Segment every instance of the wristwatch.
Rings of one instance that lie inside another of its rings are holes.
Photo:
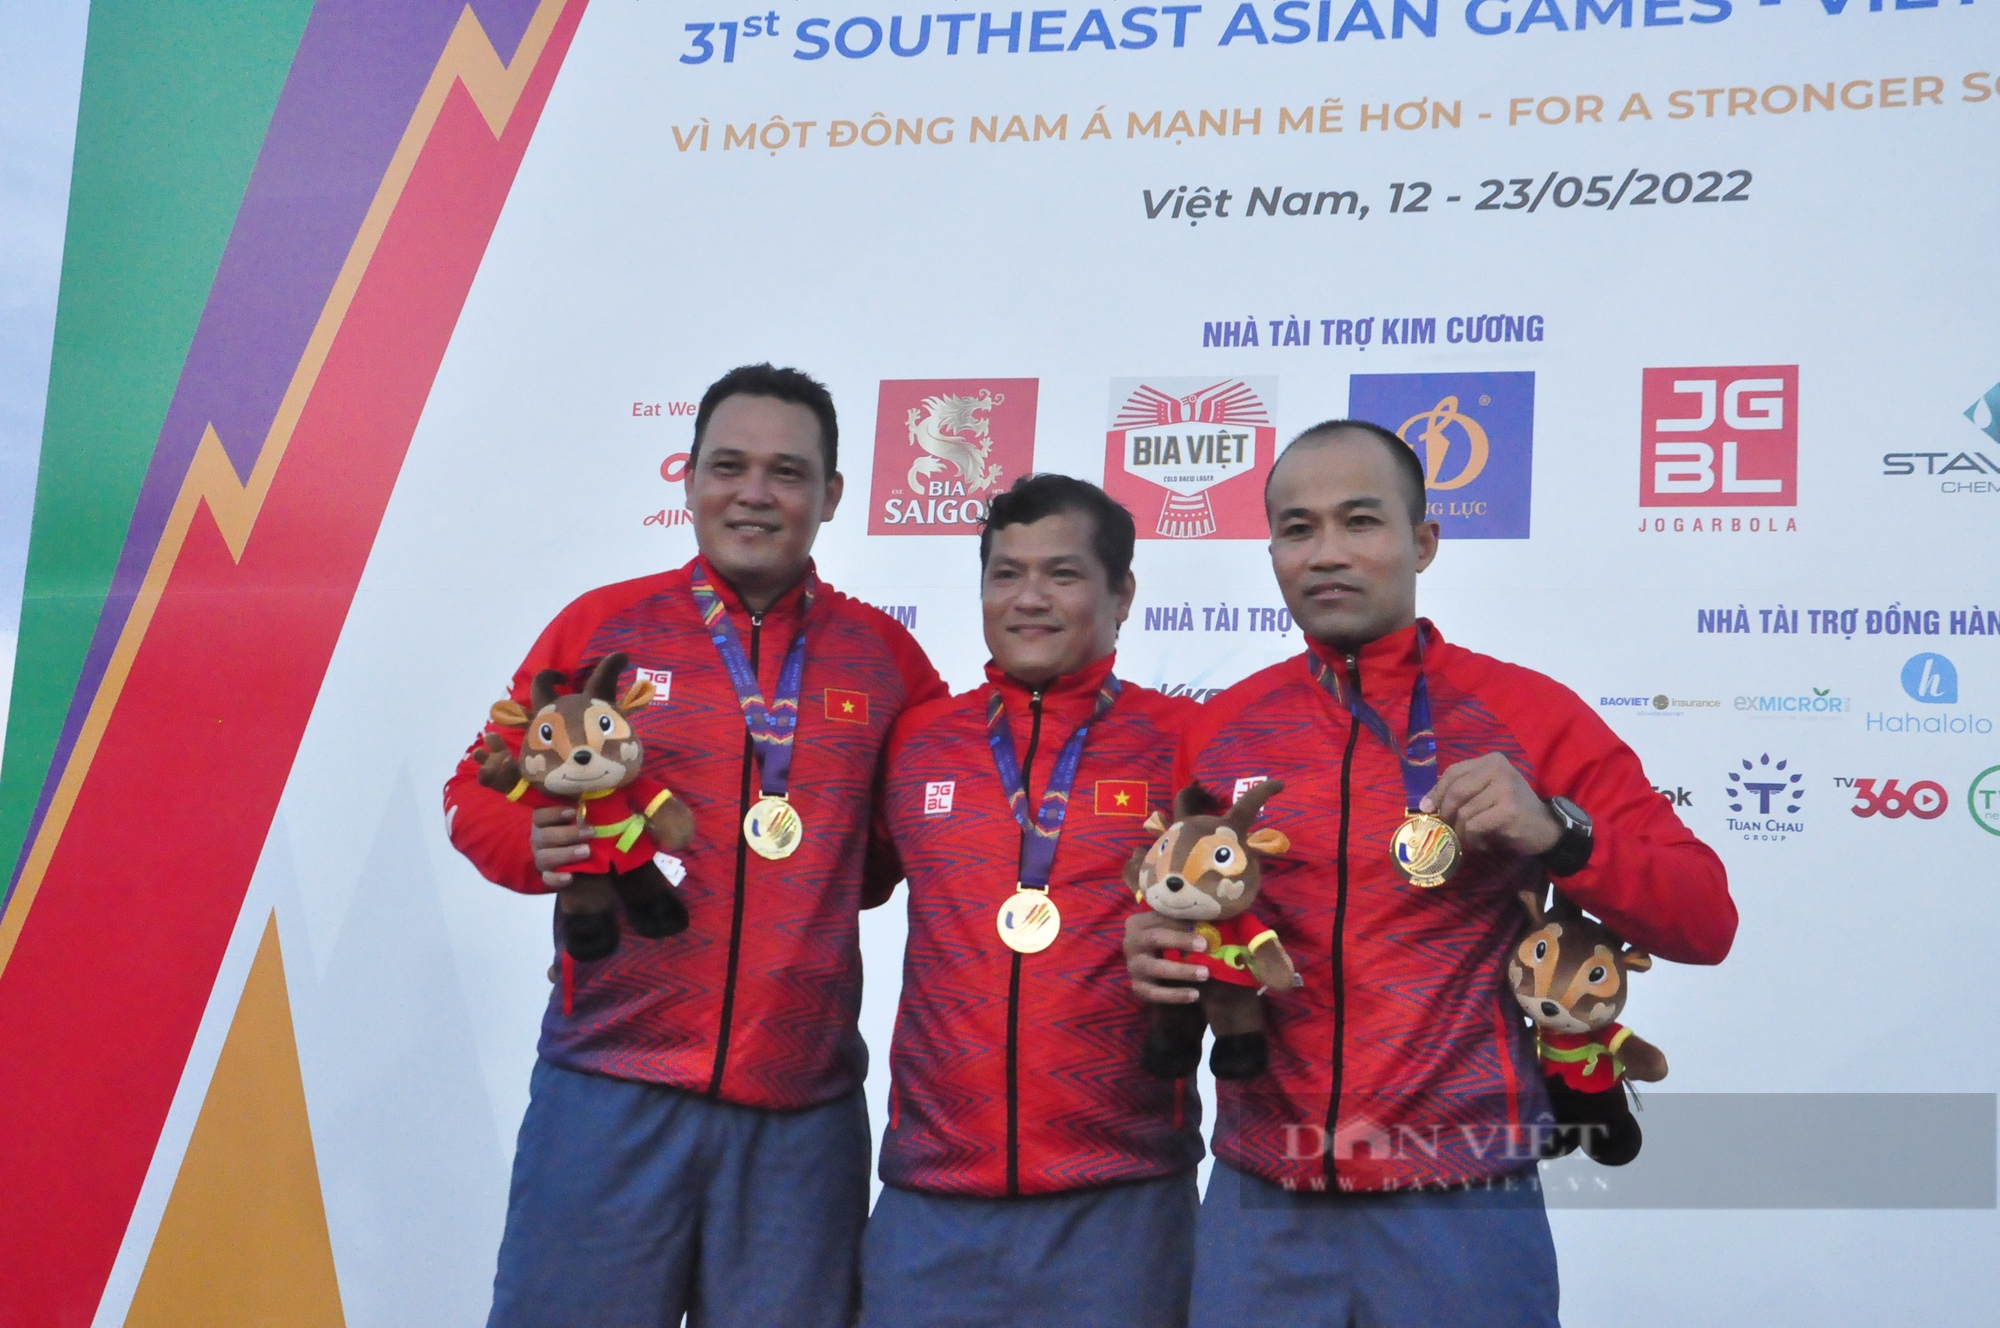
[[[1539,856],[1551,876],[1562,877],[1572,875],[1582,870],[1589,862],[1593,844],[1591,819],[1581,808],[1565,797],[1556,796],[1545,800],[1545,804],[1561,829],[1561,836],[1556,844]]]

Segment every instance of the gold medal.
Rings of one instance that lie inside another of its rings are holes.
[[[779,860],[789,857],[803,840],[803,823],[797,812],[783,796],[764,795],[746,813],[743,824],[745,838],[750,848],[761,857],[770,860]]]
[[[1061,922],[1059,911],[1046,890],[1020,888],[1003,904],[996,918],[996,926],[1001,939],[1010,948],[1022,954],[1037,953],[1047,948],[1059,933]]]
[[[1458,867],[1461,855],[1458,838],[1451,826],[1436,816],[1413,812],[1395,831],[1391,841],[1392,855],[1398,870],[1413,884],[1425,889],[1446,883]]]

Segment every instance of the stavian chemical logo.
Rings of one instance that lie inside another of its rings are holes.
[[[1789,759],[1774,760],[1767,752],[1754,760],[1745,758],[1740,761],[1741,770],[1730,770],[1725,794],[1730,812],[1739,814],[1725,819],[1730,830],[1741,834],[1745,840],[1779,842],[1804,831],[1804,822],[1799,817],[1805,795],[1802,772],[1789,771]]]

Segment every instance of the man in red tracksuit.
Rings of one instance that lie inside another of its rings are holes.
[[[1120,873],[1133,852],[1152,842],[1144,818],[1171,805],[1172,748],[1194,705],[1115,678],[1113,648],[1133,598],[1133,518],[1095,486],[1060,475],[1034,475],[994,499],[982,538],[982,612],[991,658],[984,687],[908,711],[891,735],[878,838],[909,877],[909,935],[891,1061],[890,1123],[881,1151],[882,1193],[865,1235],[863,1317],[865,1328],[965,1328],[1033,1323],[1182,1326],[1194,1256],[1199,1100],[1190,1082],[1153,1079],[1139,1068],[1149,1018],[1125,988],[1119,938],[1132,901]]]
[[[1517,892],[1549,885],[1661,959],[1714,964],[1728,953],[1737,921],[1720,862],[1653,792],[1637,758],[1577,696],[1545,676],[1457,647],[1415,612],[1415,578],[1437,553],[1438,525],[1426,519],[1422,464],[1397,436],[1371,424],[1337,420],[1305,432],[1281,457],[1267,483],[1273,569],[1308,650],[1243,681],[1206,704],[1182,740],[1175,781],[1197,780],[1223,796],[1267,777],[1286,783],[1264,812],[1292,849],[1266,866],[1259,906],[1305,978],[1301,990],[1267,1005],[1271,1068],[1264,1078],[1220,1086],[1213,1178],[1202,1211],[1192,1323],[1557,1324],[1555,1255],[1533,1169],[1548,1116],[1532,1035],[1506,987],[1504,957],[1522,929]],[[1191,941],[1188,931],[1135,914],[1125,942],[1134,988],[1145,1000],[1187,1000],[1164,980],[1202,980],[1202,969],[1160,956]],[[1435,814],[1458,836],[1456,874],[1426,889],[1448,863],[1427,851],[1447,836],[1423,821],[1397,839],[1414,813]]]
[[[697,1323],[848,1324],[869,1184],[857,929],[878,760],[891,723],[905,708],[946,694],[943,684],[909,634],[886,615],[817,581],[809,555],[816,532],[838,507],[837,426],[830,395],[805,374],[760,364],[733,371],[709,389],[697,411],[687,493],[700,555],[685,567],[593,590],[570,605],[544,631],[513,678],[512,699],[525,702],[535,672],[554,667],[580,687],[598,661],[618,650],[631,656],[620,693],[644,670],[656,687],[652,703],[630,721],[645,745],[645,773],[689,804],[696,826],[677,889],[691,922],[681,934],[651,940],[626,930],[615,953],[594,963],[559,955],[517,1154],[491,1318],[492,1325],[675,1324],[689,1310]],[[444,788],[452,843],[494,882],[529,895],[563,887],[593,854],[594,834],[568,807],[531,810],[482,785],[470,756]],[[765,833],[777,821],[794,831],[781,841]]]

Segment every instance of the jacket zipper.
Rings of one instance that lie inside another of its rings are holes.
[[[1334,1148],[1343,1083],[1344,1019],[1345,1011],[1343,935],[1349,880],[1349,846],[1352,765],[1361,726],[1350,713],[1350,730],[1341,765],[1339,831],[1337,850],[1337,894],[1331,942],[1331,955],[1334,1028],[1331,1053],[1331,1086],[1323,1148],[1323,1167],[1330,1184],[1338,1176]],[[1361,679],[1357,655],[1346,655],[1348,681],[1356,696],[1361,695]]]
[[[1024,956],[1018,952],[1012,953],[1008,1002],[1005,1065],[1006,1089],[1006,1192],[1009,1197],[1019,1197],[1019,1099],[1018,1094],[1019,1024],[1019,1001]],[[1022,788],[1028,816],[1036,815],[1030,794],[1032,767],[1038,745],[1042,711],[1042,690],[1036,689],[1031,694],[1031,736],[1021,768]],[[1022,830],[1022,851],[1025,851],[1027,832]]]
[[[738,973],[746,893],[747,854],[748,848],[742,825],[751,805],[755,768],[754,741],[745,727],[741,770],[732,921],[713,1072],[706,1096],[718,1098],[725,1071]],[[762,613],[752,613],[749,659],[752,676],[756,676],[759,663]]]

